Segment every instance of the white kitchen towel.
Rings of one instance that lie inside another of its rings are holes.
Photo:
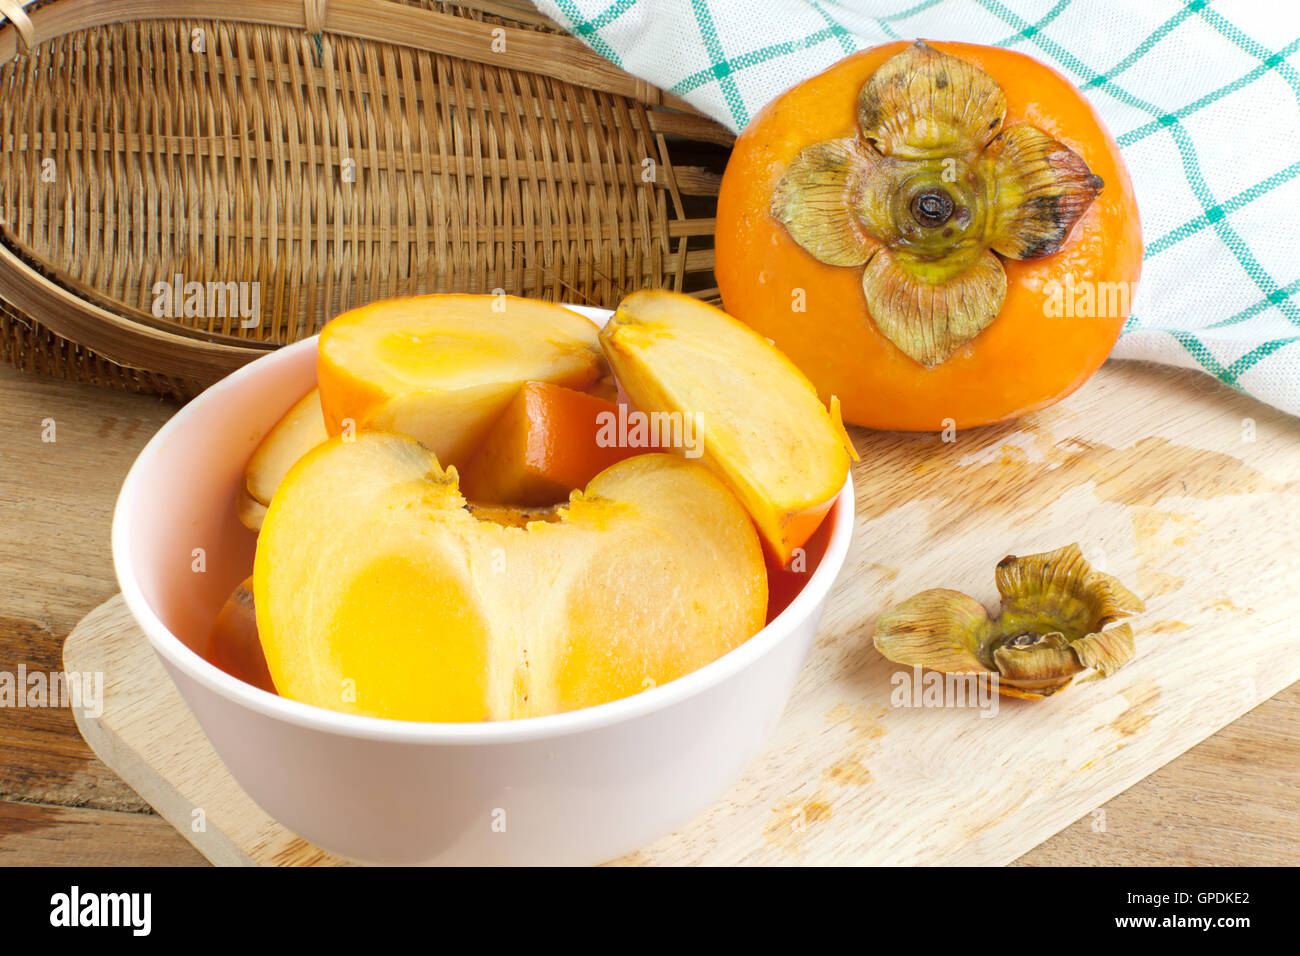
[[[856,50],[901,38],[963,40],[1017,49],[1052,65],[1083,89],[1119,142],[1135,183],[1147,250],[1142,279],[1115,355],[1195,368],[1292,414],[1300,414],[1300,143],[1300,5],[1292,0],[1131,0],[654,0],[534,0],[540,9],[623,69],[677,95],[737,131],[770,99]]]

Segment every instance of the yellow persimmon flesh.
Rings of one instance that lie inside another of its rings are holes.
[[[365,431],[350,441],[334,438],[306,455],[287,475],[269,508],[258,542],[254,576],[258,627],[270,674],[281,695],[337,711],[407,720],[468,721],[536,716],[590,706],[634,694],[698,669],[745,641],[763,626],[768,598],[761,543],[742,505],[717,476],[700,464],[658,453],[627,458],[602,472],[566,505],[534,522],[497,522],[467,508],[452,471],[444,471],[431,451],[404,435]]]
[[[806,377],[767,340],[717,308],[687,295],[655,290],[634,293],[623,300],[601,334],[601,343],[619,380],[637,409],[680,414],[693,420],[701,439],[702,461],[723,477],[747,508],[765,542],[781,566],[818,528],[848,476],[849,455],[840,423],[831,415]]]
[[[525,382],[538,381],[579,389],[596,386],[609,372],[600,352],[595,324],[575,312],[550,303],[504,296],[470,295],[433,295],[380,301],[340,314],[321,330],[318,353],[318,380],[325,423],[330,435],[357,430],[388,431],[412,436],[433,451],[442,465],[461,466]]]

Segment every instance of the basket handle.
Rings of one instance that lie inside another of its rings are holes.
[[[0,243],[0,296],[53,332],[122,366],[141,369],[179,379],[209,384],[270,350],[271,342],[260,348],[236,346],[196,339],[185,338],[186,349],[177,349],[177,335],[138,324],[86,301],[55,284],[35,270],[4,243]]]
[[[31,20],[24,11],[22,0],[0,0],[0,19],[8,19],[13,25],[17,33],[17,40],[15,54],[21,55],[26,53],[33,44],[33,26]],[[12,57],[6,56],[5,61]]]
[[[17,11],[29,28],[23,34],[18,19],[11,17],[17,31],[0,28],[0,63],[24,49],[70,32],[132,20],[161,19],[203,19],[251,23],[331,33],[352,38],[404,46],[495,66],[560,77],[571,83],[633,99],[650,106],[664,106],[695,115],[704,115],[684,100],[622,70],[571,36],[486,23],[459,16],[376,0],[134,0],[109,4],[101,0],[54,0],[32,11],[29,16]],[[0,0],[0,12],[17,7],[17,0]]]

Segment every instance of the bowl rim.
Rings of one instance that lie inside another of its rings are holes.
[[[135,490],[172,434],[184,427],[194,408],[220,400],[253,376],[262,375],[297,352],[316,348],[316,335],[261,356],[218,381],[177,411],[142,449],[127,474],[115,504],[111,536],[111,547],[116,576],[126,605],[161,659],[206,689],[260,715],[319,732],[396,743],[455,745],[510,744],[596,730],[668,708],[730,679],[779,645],[824,602],[844,565],[852,535],[855,507],[851,469],[831,508],[834,522],[821,562],[790,604],[759,631],[723,656],[679,678],[621,699],[557,714],[497,721],[447,722],[409,721],[344,713],[289,699],[252,686],[215,666],[179,639],[159,618],[144,595],[129,557],[135,538],[126,516]],[[583,309],[583,313],[607,314],[607,310]]]

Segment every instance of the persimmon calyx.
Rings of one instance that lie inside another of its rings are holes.
[[[1058,692],[1087,670],[1093,672],[1090,678],[1110,676],[1134,657],[1135,647],[1130,623],[1114,623],[1146,608],[1143,601],[1115,578],[1091,568],[1076,543],[1052,551],[1024,557],[1007,556],[996,567],[996,583],[1002,602],[999,613],[992,617],[980,602],[958,591],[939,589],[923,591],[884,613],[878,620],[872,642],[890,661],[950,673],[997,674],[999,690],[1008,696],[1042,698]]]
[[[857,101],[857,135],[811,144],[797,154],[772,192],[770,211],[801,247],[823,264],[863,269],[863,290],[870,313],[881,333],[912,359],[928,368],[938,366],[990,324],[1005,303],[1006,277],[1000,257],[1031,260],[1057,252],[1103,186],[1079,155],[1038,128],[1024,123],[1003,128],[1007,104],[1000,86],[976,65],[918,42],[886,61],[862,87]]]

